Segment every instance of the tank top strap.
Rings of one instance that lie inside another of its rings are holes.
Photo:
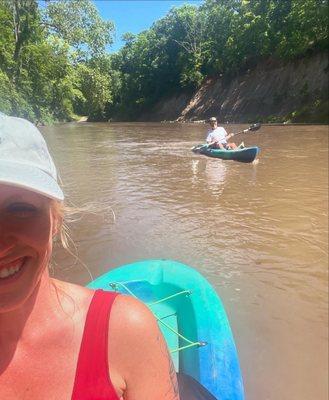
[[[72,400],[119,400],[109,376],[108,349],[108,331],[110,315],[113,303],[118,293],[100,290],[96,290],[92,298],[87,314],[79,354],[72,396]]]

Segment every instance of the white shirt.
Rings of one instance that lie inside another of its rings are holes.
[[[227,144],[226,135],[228,135],[226,131],[223,127],[217,127],[216,129],[212,130],[208,130],[206,139],[207,143],[216,142],[223,144]]]

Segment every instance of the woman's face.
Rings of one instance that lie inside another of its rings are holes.
[[[49,262],[52,250],[52,239],[56,231],[57,221],[51,210],[51,200],[43,196],[27,190],[0,184],[0,313],[12,310],[22,305],[36,288]]]

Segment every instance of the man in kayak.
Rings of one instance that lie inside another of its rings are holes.
[[[228,134],[226,130],[222,127],[218,127],[217,120],[214,116],[209,119],[209,123],[211,128],[208,130],[207,135],[206,141],[208,145],[208,147],[216,149],[222,149],[231,150],[237,149],[237,145],[234,143],[228,143],[227,140],[228,139],[234,135],[235,134]]]

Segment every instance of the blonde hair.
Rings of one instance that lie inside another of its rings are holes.
[[[57,201],[55,200],[51,200],[51,211],[57,222],[57,231],[60,241],[62,245],[65,250],[70,251],[70,243],[76,248],[74,242],[71,238],[70,234],[69,223],[81,218],[82,217],[76,218],[75,216],[82,212],[82,209],[70,207],[65,205],[64,202]]]
[[[86,270],[92,280],[93,278],[92,274],[88,267],[79,257],[77,247],[73,239],[72,240],[69,225],[82,219],[84,215],[89,214],[97,215],[102,214],[108,214],[110,209],[114,222],[115,220],[115,215],[111,207],[105,207],[95,203],[90,203],[80,207],[74,205],[70,206],[62,202],[55,200],[51,200],[50,209],[57,223],[57,236],[62,246],[75,260],[75,265],[79,262]]]
[[[62,202],[54,200],[51,200],[50,208],[52,213],[54,217],[57,222],[57,227],[56,227],[58,239],[65,251],[69,252],[69,255],[73,257],[75,261],[74,266],[78,263],[82,264],[92,279],[93,277],[91,272],[86,264],[79,258],[78,253],[77,247],[74,241],[71,236],[70,231],[69,224],[77,220],[81,219],[82,211],[84,211],[80,208],[67,206]],[[54,269],[52,265],[51,265],[52,272]]]

